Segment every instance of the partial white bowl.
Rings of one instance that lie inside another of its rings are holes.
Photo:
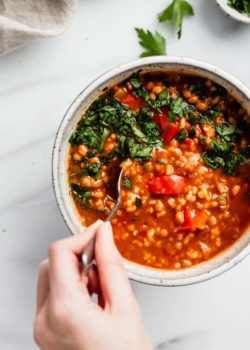
[[[234,19],[238,21],[246,24],[250,24],[250,16],[249,18],[246,14],[238,12],[238,11],[232,8],[228,5],[228,0],[216,0],[217,3],[220,8],[229,16]]]
[[[53,184],[57,202],[63,217],[66,223],[73,234],[77,234],[85,230],[84,229],[74,205],[73,201],[69,194],[69,190],[67,176],[67,158],[69,145],[68,141],[71,134],[75,129],[78,122],[82,115],[90,105],[100,94],[106,87],[111,87],[129,77],[132,73],[140,71],[149,72],[159,71],[170,72],[189,73],[201,77],[208,78],[224,87],[228,91],[250,112],[250,90],[230,74],[210,64],[192,59],[180,57],[162,56],[153,57],[145,58],[123,64],[110,70],[85,87],[83,91],[77,96],[67,111],[61,123],[57,133],[53,151],[53,162],[52,166],[53,176]],[[238,263],[250,253],[250,226],[247,231],[236,243],[227,250],[214,258],[199,265],[190,268],[177,271],[170,271],[148,267],[134,263],[124,259],[124,264],[129,277],[134,280],[144,283],[155,285],[168,286],[176,286],[192,284],[207,280],[220,274],[236,265]]]

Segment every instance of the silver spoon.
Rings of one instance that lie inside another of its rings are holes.
[[[83,252],[81,257],[84,269],[85,274],[87,274],[89,270],[89,269],[93,262],[95,258],[94,256],[95,250],[95,237],[93,237],[88,243],[85,248]],[[121,183],[123,171],[123,169],[121,169],[118,179],[117,186],[117,198],[116,203],[114,207],[109,214],[105,221],[106,222],[110,221],[116,213],[119,208],[121,204]]]

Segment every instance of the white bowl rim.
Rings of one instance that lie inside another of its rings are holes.
[[[75,221],[66,208],[65,201],[70,199],[68,194],[68,198],[64,198],[62,192],[62,182],[63,182],[60,171],[60,156],[62,144],[64,143],[63,137],[64,131],[68,124],[87,96],[88,98],[97,88],[116,76],[131,70],[139,70],[146,66],[166,64],[173,64],[187,66],[199,69],[205,72],[210,73],[227,82],[242,94],[249,102],[250,98],[250,91],[243,83],[229,73],[211,64],[197,60],[192,58],[172,56],[154,56],[131,61],[119,65],[103,74],[87,85],[74,100],[66,112],[60,124],[57,132],[53,149],[52,160],[52,182],[56,200],[62,216],[72,234],[80,233],[84,230],[84,226],[77,226]],[[227,253],[239,245],[238,241],[231,248],[210,260],[192,268],[184,269],[177,271],[162,270],[148,267],[131,262],[125,259],[123,259],[129,278],[141,283],[160,286],[182,286],[197,283],[208,280],[230,269],[236,265],[250,253],[250,245],[248,241],[250,232],[240,239],[244,248],[238,250],[233,257],[229,258]],[[206,266],[206,271],[203,271]]]

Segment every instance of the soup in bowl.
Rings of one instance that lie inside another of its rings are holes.
[[[145,59],[123,65],[106,74],[91,84],[82,92],[69,109],[60,127],[56,140],[53,161],[53,176],[57,199],[65,220],[73,233],[78,233],[99,218],[105,220],[116,203],[117,182],[121,168],[123,172],[121,184],[122,197],[121,206],[111,221],[116,244],[123,258],[130,277],[142,282],[163,285],[179,285],[198,282],[217,275],[235,264],[249,252],[250,175],[249,104],[249,92],[241,83],[226,73],[212,66],[189,59],[159,57]]]

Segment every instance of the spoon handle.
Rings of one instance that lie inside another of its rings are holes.
[[[95,238],[96,237],[92,237],[85,247],[81,257],[82,262],[84,270],[84,273],[87,274],[94,260],[95,239]]]
[[[85,247],[81,257],[84,269],[84,273],[87,274],[95,258],[95,237],[92,237]],[[121,182],[123,170],[121,170],[119,175],[118,182],[117,187],[118,185],[118,194],[117,201],[114,207],[111,211],[107,218],[106,217],[105,222],[107,222],[111,220],[116,213],[120,206],[121,202]]]

